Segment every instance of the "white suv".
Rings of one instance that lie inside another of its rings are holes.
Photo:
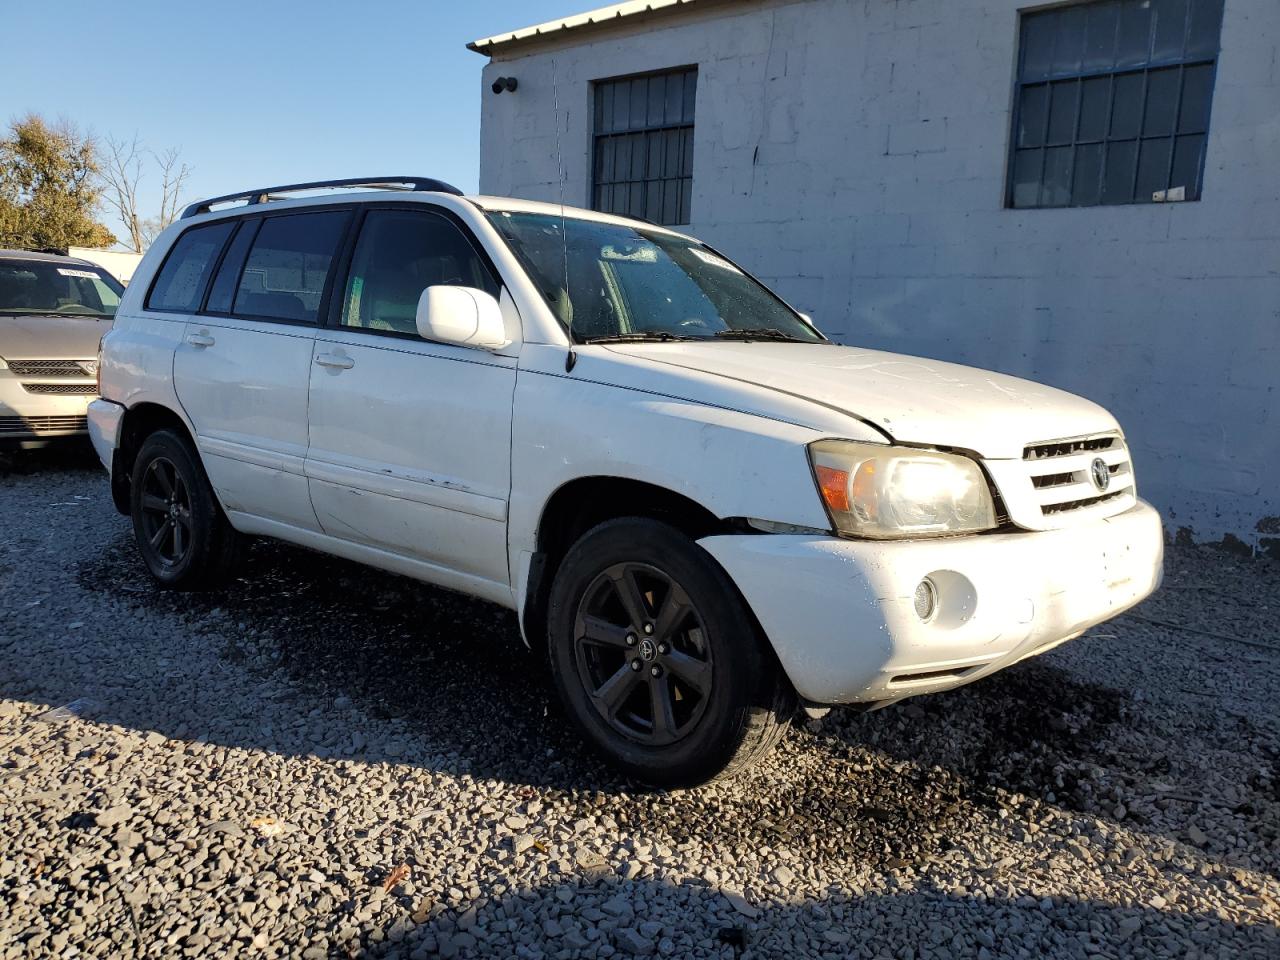
[[[517,610],[526,643],[545,654],[564,704],[587,738],[633,776],[666,784],[689,784],[742,770],[771,746],[797,706],[879,705],[968,683],[1067,640],[1147,597],[1160,580],[1163,531],[1156,511],[1138,498],[1123,433],[1106,409],[1053,388],[961,366],[837,345],[721,253],[669,229],[593,212],[519,200],[464,196],[437,180],[394,178],[268,188],[196,204],[156,242],[139,267],[101,349],[101,399],[90,405],[90,430],[120,511],[131,514],[141,555],[159,583],[179,589],[215,584],[231,570],[243,535],[272,536],[486,599]],[[338,186],[368,189],[280,200],[289,191]]]

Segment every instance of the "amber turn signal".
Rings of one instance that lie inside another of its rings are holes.
[[[821,493],[828,507],[832,510],[845,512],[849,511],[848,486],[849,476],[848,472],[818,464],[815,469]]]

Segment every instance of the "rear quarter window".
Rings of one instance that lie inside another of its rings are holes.
[[[191,228],[180,236],[167,256],[148,295],[146,305],[148,309],[174,312],[193,313],[199,310],[204,293],[223,246],[235,225],[235,221],[222,221]]]

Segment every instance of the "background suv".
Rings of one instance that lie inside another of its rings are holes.
[[[86,433],[86,406],[97,393],[97,356],[99,341],[109,329],[124,287],[102,268],[81,259],[22,251],[0,250],[0,440],[28,443]]]

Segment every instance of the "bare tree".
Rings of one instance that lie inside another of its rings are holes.
[[[127,244],[136,252],[142,253],[161,231],[177,218],[183,189],[192,169],[182,160],[178,148],[170,148],[160,153],[145,151],[136,134],[130,142],[119,141],[112,137],[105,138],[106,156],[102,166],[101,178],[104,183],[107,203],[116,213],[128,232]],[[161,177],[161,201],[158,215],[144,218],[140,212],[138,192],[144,166],[143,157],[148,154],[154,160]]]
[[[161,153],[153,155],[160,169],[162,180],[162,196],[159,216],[145,219],[141,225],[143,239],[148,247],[159,234],[177,218],[183,189],[192,169],[181,158],[177,148],[169,148]]]
[[[114,211],[128,232],[127,242],[134,251],[141,253],[144,249],[142,232],[138,209],[138,185],[142,176],[142,150],[136,133],[132,140],[127,142],[108,136],[105,140],[105,156],[102,161],[100,175],[105,187],[105,203]]]

